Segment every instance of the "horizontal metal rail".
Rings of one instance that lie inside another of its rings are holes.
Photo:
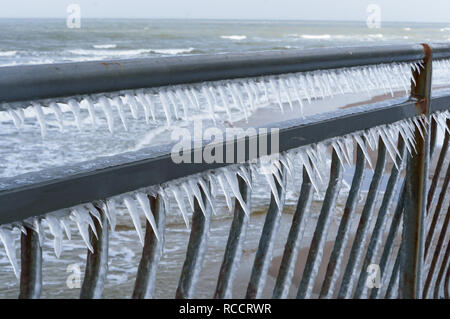
[[[130,89],[155,87],[211,81],[299,72],[397,62],[411,62],[423,59],[424,53],[421,45],[414,44],[408,45],[311,49],[303,50],[271,51],[173,57],[88,62],[2,67],[0,78],[0,102],[13,102],[62,97],[85,94],[100,93]],[[439,49],[438,57],[450,57],[450,45],[437,45]]]
[[[133,162],[129,162],[129,158],[140,158],[139,151],[134,154],[126,154],[121,163],[121,155],[115,157],[116,164],[112,164],[108,167],[98,168],[94,161],[90,162],[90,167],[97,167],[92,171],[81,172],[73,175],[59,176],[50,170],[43,176],[56,175],[54,179],[37,181],[31,184],[15,186],[16,180],[33,180],[33,174],[37,177],[42,174],[29,173],[21,176],[1,180],[4,190],[0,191],[0,224],[4,224],[79,204],[113,196],[141,188],[164,183],[176,179],[188,176],[227,165],[223,163],[205,163],[191,164],[185,163],[175,164],[169,151],[163,155]],[[285,123],[272,124],[273,127],[279,126],[280,153],[285,151],[338,136],[342,136],[351,133],[380,125],[393,123],[416,115],[415,103],[411,101],[404,101],[394,100],[358,108],[357,112],[349,109],[346,116],[342,112],[331,113],[329,119],[305,124],[303,120],[298,120],[298,126],[293,120]],[[433,99],[433,111],[446,110],[450,104],[450,96],[442,96]],[[237,139],[232,142],[228,141],[221,143],[225,150],[228,143],[234,143],[234,149],[243,139]],[[8,182],[12,187],[7,187]]]

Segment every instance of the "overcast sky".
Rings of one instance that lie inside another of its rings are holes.
[[[381,9],[381,21],[450,22],[450,0],[306,0],[160,0],[20,0],[1,0],[0,17],[13,18],[28,17],[53,17],[65,18],[67,5],[71,3],[76,3],[80,5],[82,12],[82,18],[174,18],[229,19],[289,19],[300,20],[304,19],[325,20],[348,20],[365,21],[368,15],[366,11],[368,5],[373,3],[379,5]]]

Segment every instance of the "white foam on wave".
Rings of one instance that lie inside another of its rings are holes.
[[[313,35],[308,34],[304,34],[300,36],[302,37],[300,38],[307,39],[318,39],[320,40],[331,39],[331,35],[329,34]]]
[[[248,37],[245,35],[222,35],[221,38],[224,39],[234,40],[239,41],[244,40]]]
[[[384,37],[383,34],[369,34],[368,37],[371,38],[382,38]]]
[[[100,45],[94,45],[92,46],[96,49],[112,49],[117,47],[117,45],[115,44],[104,44]]]
[[[195,48],[181,48],[179,49],[146,49],[124,50],[101,50],[83,49],[79,49],[69,50],[68,52],[75,55],[90,56],[137,56],[137,55],[153,53],[158,54],[174,55],[179,54],[188,53],[192,52]]]
[[[17,52],[18,51],[0,51],[0,56],[15,56]]]

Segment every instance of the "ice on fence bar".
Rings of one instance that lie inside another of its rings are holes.
[[[48,122],[54,119],[60,130],[71,125],[81,131],[84,124],[104,129],[102,122],[106,122],[106,128],[112,133],[119,129],[114,119],[117,113],[122,130],[129,131],[130,121],[143,118],[148,125],[161,126],[171,126],[176,122],[193,120],[194,116],[200,114],[207,115],[214,123],[222,118],[221,113],[231,123],[242,115],[246,121],[252,113],[271,104],[278,105],[282,114],[286,107],[298,113],[299,118],[304,118],[304,110],[312,100],[323,99],[345,94],[364,93],[370,98],[376,94],[390,94],[394,97],[394,92],[403,90],[407,93],[413,80],[411,70],[422,70],[419,61],[409,63],[396,63],[285,74],[251,78],[217,81],[149,89],[145,88],[109,93],[88,95],[44,101],[36,101],[19,105],[4,105],[5,113],[19,130],[22,130],[25,116],[22,109],[33,108],[33,113],[26,112],[28,117],[34,117],[39,124],[42,136],[46,136]],[[446,60],[434,62],[439,66],[437,73],[440,77],[448,76],[450,63]],[[49,111],[42,111],[48,107]]]
[[[233,209],[234,197],[247,215],[251,217],[251,207],[244,199],[239,188],[238,177],[243,179],[251,190],[254,179],[265,180],[278,206],[283,206],[277,190],[277,183],[283,188],[290,184],[283,183],[282,172],[286,172],[288,178],[293,178],[294,163],[300,163],[308,175],[316,193],[322,193],[327,171],[323,169],[330,157],[329,147],[335,150],[342,165],[353,163],[353,153],[355,144],[360,147],[367,162],[371,163],[369,151],[377,148],[380,140],[385,144],[389,155],[394,162],[403,154],[398,148],[399,135],[403,138],[407,151],[411,153],[415,152],[414,131],[428,120],[420,116],[412,119],[408,119],[335,138],[315,144],[309,145],[247,163],[236,164],[208,171],[192,176],[145,188],[92,203],[87,203],[47,214],[39,218],[31,218],[19,223],[0,226],[0,239],[6,250],[8,258],[16,275],[19,275],[15,244],[18,236],[29,226],[38,233],[41,241],[47,240],[40,225],[44,222],[52,236],[55,255],[59,257],[63,253],[64,235],[70,241],[71,237],[71,222],[74,222],[87,248],[93,253],[93,248],[89,234],[90,230],[97,237],[95,219],[102,227],[100,211],[105,214],[112,230],[116,224],[116,202],[123,203],[129,213],[141,244],[144,245],[144,234],[141,222],[141,216],[148,221],[158,240],[163,230],[158,229],[150,203],[150,197],[159,197],[169,212],[169,196],[173,196],[180,216],[189,229],[189,219],[195,207],[194,202],[196,201],[201,212],[207,218],[212,218],[207,211],[207,204],[214,213],[218,210],[216,196],[222,194],[229,212]],[[433,114],[432,119],[437,122],[442,131],[447,130],[446,122],[450,117],[450,111]],[[331,286],[337,280],[333,276]]]

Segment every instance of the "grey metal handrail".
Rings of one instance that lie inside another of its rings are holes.
[[[0,83],[0,102],[14,102],[61,97],[84,94],[99,93],[138,88],[144,88],[248,77],[348,67],[385,63],[417,61],[423,59],[424,55],[421,44],[407,45],[313,49],[304,50],[270,51],[187,56],[183,57],[166,57],[156,58],[68,63],[17,66],[1,68]],[[450,46],[439,45],[441,58],[450,56]]]

